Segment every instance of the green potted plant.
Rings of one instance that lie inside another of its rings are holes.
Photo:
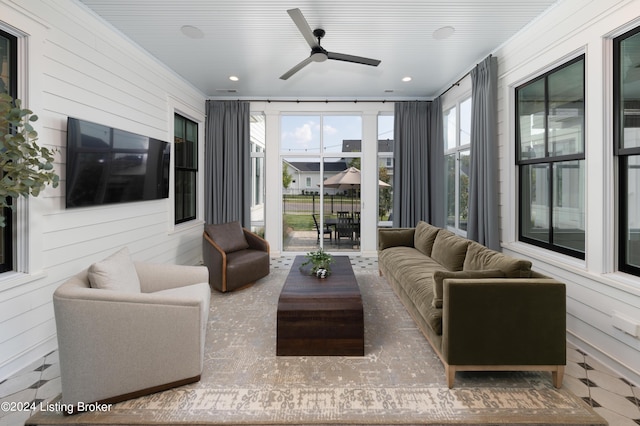
[[[53,170],[54,155],[56,151],[37,144],[37,134],[32,125],[38,118],[31,110],[22,108],[20,99],[14,99],[6,93],[0,93],[0,208],[13,207],[11,200],[22,196],[26,197],[30,196],[37,197],[46,185],[50,184],[55,188],[59,183],[59,177]],[[4,216],[0,216],[0,226],[5,226]]]
[[[309,273],[320,278],[325,278],[329,276],[331,272],[330,265],[333,261],[333,256],[325,252],[321,248],[315,251],[307,253],[305,256],[307,259],[300,267],[301,272],[305,266],[311,264],[312,266]]]

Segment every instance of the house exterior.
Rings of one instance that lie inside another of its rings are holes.
[[[499,60],[499,187],[501,238],[503,252],[530,259],[539,271],[567,283],[568,339],[599,357],[601,361],[636,384],[640,383],[640,277],[618,272],[616,264],[617,193],[612,134],[612,39],[640,25],[640,0],[613,0],[603,1],[562,0],[492,53]],[[176,112],[198,124],[198,150],[203,148],[206,97],[75,1],[0,0],[0,29],[19,38],[18,95],[40,116],[37,126],[42,144],[59,149],[56,166],[64,183],[66,119],[71,116],[172,142]],[[201,259],[201,237],[203,226],[203,173],[198,173],[197,219],[175,225],[173,188],[168,199],[101,207],[65,209],[63,184],[56,189],[49,188],[39,198],[19,201],[15,226],[14,271],[0,274],[0,381],[57,347],[52,301],[53,290],[69,277],[126,245],[136,260],[196,265]],[[579,55],[585,55],[586,93],[586,218],[585,259],[579,259],[519,242],[514,90],[517,86]],[[269,198],[278,199],[281,182],[281,161],[278,150],[277,118],[282,111],[337,108],[330,104],[279,105],[255,102],[251,109],[265,114],[265,214],[266,236],[274,246],[274,256],[280,253],[281,222],[278,209],[269,209]],[[375,114],[393,112],[391,103],[358,105],[348,107],[363,113],[365,129],[363,139],[375,140]],[[471,94],[468,76],[443,96],[443,108],[450,107]],[[363,203],[374,206],[377,194],[375,168],[362,168],[373,190],[363,189]],[[361,161],[377,165],[375,148],[362,147]],[[375,234],[377,220],[362,218],[363,235]],[[362,255],[375,255],[375,241],[363,242]],[[198,170],[203,170],[203,156],[199,156]]]
[[[289,195],[299,195],[307,193],[319,193],[321,180],[320,177],[320,163],[316,161],[284,161],[282,166],[287,168],[288,173],[292,176],[292,181],[289,187],[282,192]],[[348,168],[348,164],[343,161],[329,162],[324,163],[324,174],[325,178],[332,176]],[[326,188],[325,193],[333,194],[335,190]]]

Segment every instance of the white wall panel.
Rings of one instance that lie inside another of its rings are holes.
[[[69,116],[172,142],[174,108],[178,105],[189,112],[192,119],[204,121],[205,96],[175,74],[75,1],[55,2],[36,0],[20,1],[0,0],[0,21],[27,35],[22,41],[27,44],[26,69],[20,70],[25,89],[20,95],[39,116],[36,126],[41,144],[61,149],[56,155],[56,169],[62,180],[59,189],[48,188],[39,198],[29,200],[25,226],[29,228],[25,258],[26,270],[21,274],[1,274],[0,282],[0,380],[55,348],[55,325],[51,299],[54,289],[67,278],[124,246],[128,246],[134,260],[197,265],[201,260],[202,220],[175,228],[172,222],[173,199],[84,208],[65,209],[64,192],[66,157],[66,121]]]
[[[636,20],[640,11],[640,0],[597,1],[565,0],[556,4],[539,20],[531,24],[495,52],[499,60],[499,115],[500,175],[502,239],[505,252],[532,260],[534,268],[567,283],[567,323],[569,339],[606,364],[636,383],[640,383],[640,339],[613,328],[612,319],[617,312],[640,323],[640,279],[615,272],[612,259],[615,252],[615,217],[612,196],[615,192],[613,147],[608,120],[610,116],[611,77],[606,70],[611,67],[610,36]],[[587,102],[586,121],[587,200],[585,207],[587,214],[586,261],[574,259],[517,242],[517,169],[515,165],[515,109],[513,93],[514,88],[582,53],[585,53],[586,93]]]

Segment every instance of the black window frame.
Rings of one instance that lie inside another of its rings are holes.
[[[0,244],[2,252],[0,258],[0,273],[11,271],[14,269],[13,262],[14,253],[13,236],[13,210],[10,208],[4,208],[3,215],[5,219],[5,227],[0,231],[2,235]],[[0,36],[9,40],[9,85],[3,90],[15,99],[17,96],[17,78],[18,74],[17,65],[18,60],[17,50],[18,38],[10,33],[0,30]],[[12,200],[9,200],[11,205]]]
[[[199,128],[198,123],[178,113],[174,113],[174,123],[176,123],[176,128],[174,128],[174,193],[175,200],[174,207],[174,223],[179,224],[197,219],[197,203],[198,143],[198,136]],[[178,152],[179,142],[177,134],[177,121],[182,120],[182,133],[185,137],[184,143],[191,143],[193,144],[184,155],[187,157],[192,153],[191,164],[187,161],[182,161]],[[196,128],[195,140],[191,141],[186,140],[188,122]],[[182,175],[190,176],[191,187],[184,180],[178,177]],[[192,212],[192,214],[180,214],[188,211]],[[189,204],[189,208],[185,209],[185,204]],[[191,191],[186,190],[190,187]]]
[[[627,273],[640,277],[640,267],[627,263],[627,243],[626,236],[629,230],[628,225],[628,183],[629,157],[640,157],[640,147],[625,148],[623,145],[624,111],[621,107],[621,86],[622,82],[620,76],[621,53],[620,48],[623,41],[640,33],[640,26],[639,26],[613,39],[613,68],[614,72],[613,85],[613,123],[614,154],[617,158],[618,162],[618,196],[616,197],[618,202],[618,270]]]
[[[586,100],[585,59],[586,55],[582,54],[517,87],[515,91],[515,115],[516,164],[518,168],[518,240],[536,246],[573,257],[584,260],[586,249],[586,231],[585,235],[585,251],[579,251],[554,243],[553,199],[554,189],[554,165],[558,163],[567,163],[573,161],[585,161],[585,147],[586,143],[585,132],[586,110]],[[549,89],[548,78],[557,72],[582,61],[584,111],[582,122],[582,152],[554,156],[549,149]],[[518,99],[518,91],[543,79],[545,80],[544,96],[545,110],[544,118],[545,138],[545,155],[537,158],[522,158],[520,119],[520,105]],[[539,165],[548,167],[548,186],[547,191],[549,211],[548,216],[548,242],[528,237],[523,234],[523,211],[522,207],[524,191],[522,185],[528,180],[524,175],[528,165]]]

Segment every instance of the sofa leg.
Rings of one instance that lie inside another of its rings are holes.
[[[565,366],[561,365],[557,366],[556,370],[552,371],[552,381],[555,388],[561,388],[562,386],[564,372]]]
[[[445,364],[445,372],[447,383],[448,388],[451,389],[453,388],[455,377],[455,371],[456,373],[455,367],[447,364]]]

